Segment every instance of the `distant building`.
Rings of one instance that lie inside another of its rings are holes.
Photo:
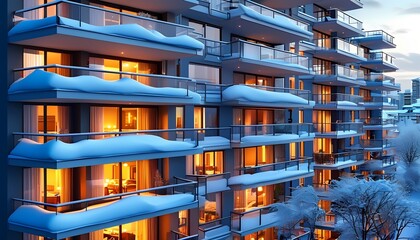
[[[412,94],[411,90],[408,89],[403,92],[399,92],[398,94],[399,98],[398,109],[403,109],[404,106],[407,106],[412,104],[413,103],[412,98]]]
[[[420,98],[420,78],[417,78],[412,80],[412,88],[411,101],[412,103],[416,102],[416,99]]]

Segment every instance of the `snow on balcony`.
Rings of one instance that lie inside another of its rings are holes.
[[[8,34],[9,37],[23,33],[58,25],[67,27],[77,29],[111,35],[125,37],[138,40],[157,43],[174,46],[181,48],[191,49],[199,51],[204,50],[204,44],[197,40],[187,35],[181,35],[172,37],[168,37],[155,30],[149,30],[138,24],[126,24],[102,26],[97,26],[80,21],[67,18],[60,16],[54,16],[41,19],[22,21],[11,29]]]
[[[152,87],[141,83],[130,78],[122,78],[116,81],[109,81],[93,76],[85,75],[74,77],[67,77],[57,74],[37,69],[27,76],[13,83],[10,87],[8,91],[9,94],[15,94],[32,92],[55,91],[74,92],[96,94],[108,94],[130,96],[147,96],[171,98],[186,98],[193,103],[200,103],[202,97],[198,94],[183,88],[163,87]]]
[[[230,228],[231,227],[224,225],[219,226],[221,227],[214,228],[211,230],[206,231],[204,235],[204,240],[217,239],[224,239],[229,237],[231,233]]]
[[[142,158],[139,156],[151,157],[157,154],[157,157],[162,154],[178,155],[178,153],[184,155],[189,153],[193,154],[197,153],[193,150],[203,150],[192,143],[180,141],[173,141],[167,140],[158,136],[150,135],[126,135],[114,137],[94,140],[94,139],[83,140],[72,143],[66,143],[60,140],[51,140],[45,143],[39,143],[30,139],[24,138],[19,141],[9,155],[9,160],[12,164],[15,161],[28,161],[21,164],[28,164],[31,162],[39,162],[42,164],[47,164],[51,163],[62,164],[79,165],[91,165],[104,164],[105,159],[110,159],[109,162],[115,162],[119,159],[121,161],[125,160],[129,161],[132,158],[138,160]]]
[[[284,28],[289,30],[295,32],[305,35],[309,38],[312,38],[313,34],[307,30],[307,25],[287,17],[271,9],[270,16],[262,14],[251,8],[258,5],[254,4],[249,7],[242,4],[239,4],[237,8],[229,11],[231,18],[237,17],[238,16],[245,15],[251,18],[267,23],[272,24],[278,27]],[[269,12],[268,7],[261,12]]]
[[[285,104],[296,106],[306,106],[310,108],[314,106],[314,102],[304,98],[285,92],[274,92],[256,88],[244,85],[235,85],[227,88],[222,92],[223,97],[223,101],[227,102],[232,101],[240,102],[245,103],[252,103],[276,104],[284,105]]]
[[[198,192],[200,196],[204,196],[208,194],[230,190],[228,186],[228,178],[230,174],[231,173],[219,173],[221,174],[203,175],[187,175],[188,178],[193,180],[197,182],[198,184]]]

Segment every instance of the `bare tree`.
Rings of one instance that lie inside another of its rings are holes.
[[[332,210],[338,217],[342,219],[344,226],[340,229],[347,235],[352,235],[355,239],[366,240],[374,236],[380,239],[398,239],[405,227],[412,223],[416,223],[419,215],[417,212],[418,203],[409,202],[404,199],[403,194],[398,185],[385,180],[375,181],[369,181],[350,178],[339,181],[334,181],[335,186],[331,191],[331,195],[334,196],[332,203]]]

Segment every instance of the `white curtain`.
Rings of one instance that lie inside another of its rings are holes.
[[[29,49],[25,49],[24,51],[23,60],[23,66],[24,68],[28,67],[41,66],[45,65],[44,58],[44,52],[42,51]],[[22,77],[24,77],[30,74],[33,70],[28,70],[30,71],[24,71],[24,73]]]

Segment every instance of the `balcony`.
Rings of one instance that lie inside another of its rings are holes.
[[[361,62],[361,66],[372,70],[380,72],[384,71],[385,72],[389,72],[398,70],[398,68],[395,64],[395,58],[392,56],[383,52],[375,52],[367,54],[366,55],[366,61]]]
[[[396,166],[397,162],[394,157],[395,156],[383,156],[379,158],[381,159],[373,159],[366,161],[364,165],[360,166],[360,169],[366,171],[379,171],[383,170],[387,168],[394,167]]]
[[[314,161],[315,159],[314,169],[321,169],[338,170],[351,167],[351,166],[355,166],[360,165],[364,163],[364,158],[363,151],[349,151],[351,152],[329,153],[314,153]]]
[[[147,130],[124,132],[100,132],[78,133],[59,134],[45,133],[12,133],[16,137],[26,137],[19,140],[15,147],[10,153],[8,157],[9,165],[25,167],[58,169],[79,167],[120,162],[125,162],[149,159],[183,156],[201,153],[203,152],[203,148],[199,146],[199,135],[198,130],[192,129],[174,129],[172,130]]]
[[[228,186],[228,180],[230,176],[230,173],[221,173],[223,174],[201,175],[187,175],[187,178],[197,182],[198,186],[198,194],[201,196],[207,196],[207,194],[225,191],[231,190]]]
[[[315,83],[325,84],[333,86],[365,86],[366,84],[364,80],[364,74],[362,70],[354,69],[344,66],[335,64],[329,69],[325,69],[323,66],[317,65],[314,66],[314,70],[316,74],[314,78]]]
[[[381,152],[384,150],[395,147],[392,141],[388,139],[361,139],[360,142],[362,147],[365,151],[369,151],[374,152],[372,151]]]
[[[137,59],[141,56],[141,58],[153,61],[172,60],[201,54],[204,47],[203,43],[197,40],[198,35],[190,27],[133,15],[69,1],[61,0],[31,8],[15,11],[14,21],[19,23],[9,31],[9,43],[51,49],[58,49],[70,51],[84,51],[97,54]],[[44,12],[48,12],[49,16],[44,18]]]
[[[336,229],[335,225],[337,224],[338,220],[334,213],[333,213],[330,211],[328,211],[325,215],[318,220],[316,221],[315,225],[317,229],[322,229],[332,231],[336,230],[335,227]]]
[[[313,2],[322,7],[326,9],[337,8],[337,9],[341,9],[342,11],[346,11],[359,9],[363,7],[363,4],[361,0],[342,0],[338,1],[324,0],[315,0],[311,2]]]
[[[399,91],[401,90],[401,86],[400,84],[395,82],[395,78],[385,75],[381,73],[371,73],[370,75],[366,75],[365,77],[366,85],[364,88],[372,90],[387,91]]]
[[[266,6],[276,9],[287,9],[297,7],[301,5],[304,5],[309,4],[314,2],[314,0],[285,0],[281,1],[263,0],[256,0],[256,2],[260,3]]]
[[[384,109],[387,110],[394,110],[398,109],[398,100],[390,97],[384,96],[372,96],[370,97],[364,97],[362,103],[361,103],[366,110]]]
[[[140,9],[157,13],[168,13],[166,12],[175,13],[183,13],[185,10],[190,8],[199,4],[199,0],[165,0],[147,1],[143,1],[121,0],[102,0],[105,2],[112,3],[116,5],[126,6],[131,8]],[[139,14],[141,13],[143,12],[139,12]]]
[[[362,105],[361,104],[363,100],[363,97],[357,95],[337,93],[326,93],[324,94],[313,94],[313,98],[315,102],[315,104],[314,109],[331,110],[362,110],[364,109]]]
[[[224,217],[226,218],[221,218],[204,223],[199,225],[199,239],[217,240],[220,239],[230,239],[231,237],[230,221],[230,217]]]
[[[360,45],[372,50],[378,50],[383,49],[394,48],[397,46],[394,42],[394,37],[391,35],[382,30],[376,30],[374,31],[367,31],[365,32],[365,36],[353,38],[352,41],[357,43]]]
[[[346,41],[340,38],[326,38],[324,39],[315,39],[314,42],[316,46],[315,50],[308,50],[309,53],[313,53],[315,57],[330,61],[336,62],[340,64],[355,63],[366,61],[363,48]]]
[[[314,14],[317,19],[313,26],[314,29],[328,35],[332,35],[332,33],[336,33],[337,37],[344,38],[356,37],[360,36],[364,36],[365,34],[362,29],[363,29],[362,22],[351,16],[337,9],[330,9],[323,11],[315,12]]]
[[[114,104],[144,104],[165,105],[190,104],[197,104],[201,102],[201,96],[193,91],[195,83],[191,79],[161,75],[135,73],[111,71],[90,68],[58,65],[42,66],[18,69],[15,70],[15,77],[16,81],[11,85],[8,92],[10,101],[24,102],[55,103],[91,103]]]
[[[83,234],[102,229],[119,225],[174,213],[198,207],[198,199],[196,191],[197,187],[196,183],[188,180],[177,179],[175,184],[131,192],[86,199],[56,204],[53,204],[23,199],[13,199],[15,206],[20,203],[21,205],[12,213],[8,219],[8,225],[10,230],[42,236],[54,239],[62,239]],[[59,209],[71,209],[63,212]]]
[[[224,69],[228,69],[232,71],[246,71],[250,73],[257,74],[263,73],[269,76],[296,75],[307,75],[311,73],[311,69],[309,67],[308,58],[289,52],[274,48],[268,47],[267,46],[239,40],[234,42],[228,43],[222,47],[221,51],[222,66]]]
[[[315,137],[318,138],[330,138],[337,139],[355,137],[364,135],[363,127],[363,123],[359,122],[343,122],[339,123],[314,123],[315,133]]]
[[[238,235],[243,236],[272,227],[277,227],[283,222],[282,217],[284,217],[283,214],[278,212],[279,211],[274,205],[270,205],[264,207],[256,208],[252,210],[244,212],[231,212],[231,226],[232,232]],[[301,228],[294,228],[296,229],[287,230],[291,235],[291,239],[299,239],[304,240],[309,239],[310,233],[307,229]]]
[[[269,164],[264,164],[256,166],[245,167],[241,169],[241,175],[234,176],[229,178],[229,186],[235,190],[253,188],[291,181],[313,176],[313,163],[312,158],[308,157],[304,158],[292,160],[285,160],[282,162],[273,163]]]
[[[310,123],[284,123],[280,124],[269,124],[247,125],[232,125],[232,135],[231,139],[232,143],[232,147],[246,147],[268,145],[284,144],[289,143],[295,142],[312,141],[314,137],[313,130],[313,125]]]
[[[212,128],[196,128],[193,130],[189,129],[188,133],[183,133],[182,129],[177,132],[177,138],[182,139],[184,138],[189,139],[189,138],[193,139],[197,139],[198,143],[198,146],[202,147],[204,151],[215,151],[227,149],[231,149],[231,136],[232,136],[230,127]],[[191,134],[195,134],[195,136],[191,136]]]
[[[232,1],[228,0],[205,0],[200,2],[200,6],[193,7],[189,14],[204,21],[211,21],[212,23],[221,25],[225,29],[235,35],[242,36],[247,38],[259,40],[276,44],[281,44],[287,42],[294,42],[302,40],[308,40],[312,38],[313,34],[308,29],[308,24],[300,21],[289,16],[284,13],[249,0]]]
[[[365,129],[363,130],[385,130],[396,129],[397,127],[397,123],[396,119],[392,119],[374,118],[367,118],[363,119],[360,120],[362,120],[364,124],[363,128]]]

